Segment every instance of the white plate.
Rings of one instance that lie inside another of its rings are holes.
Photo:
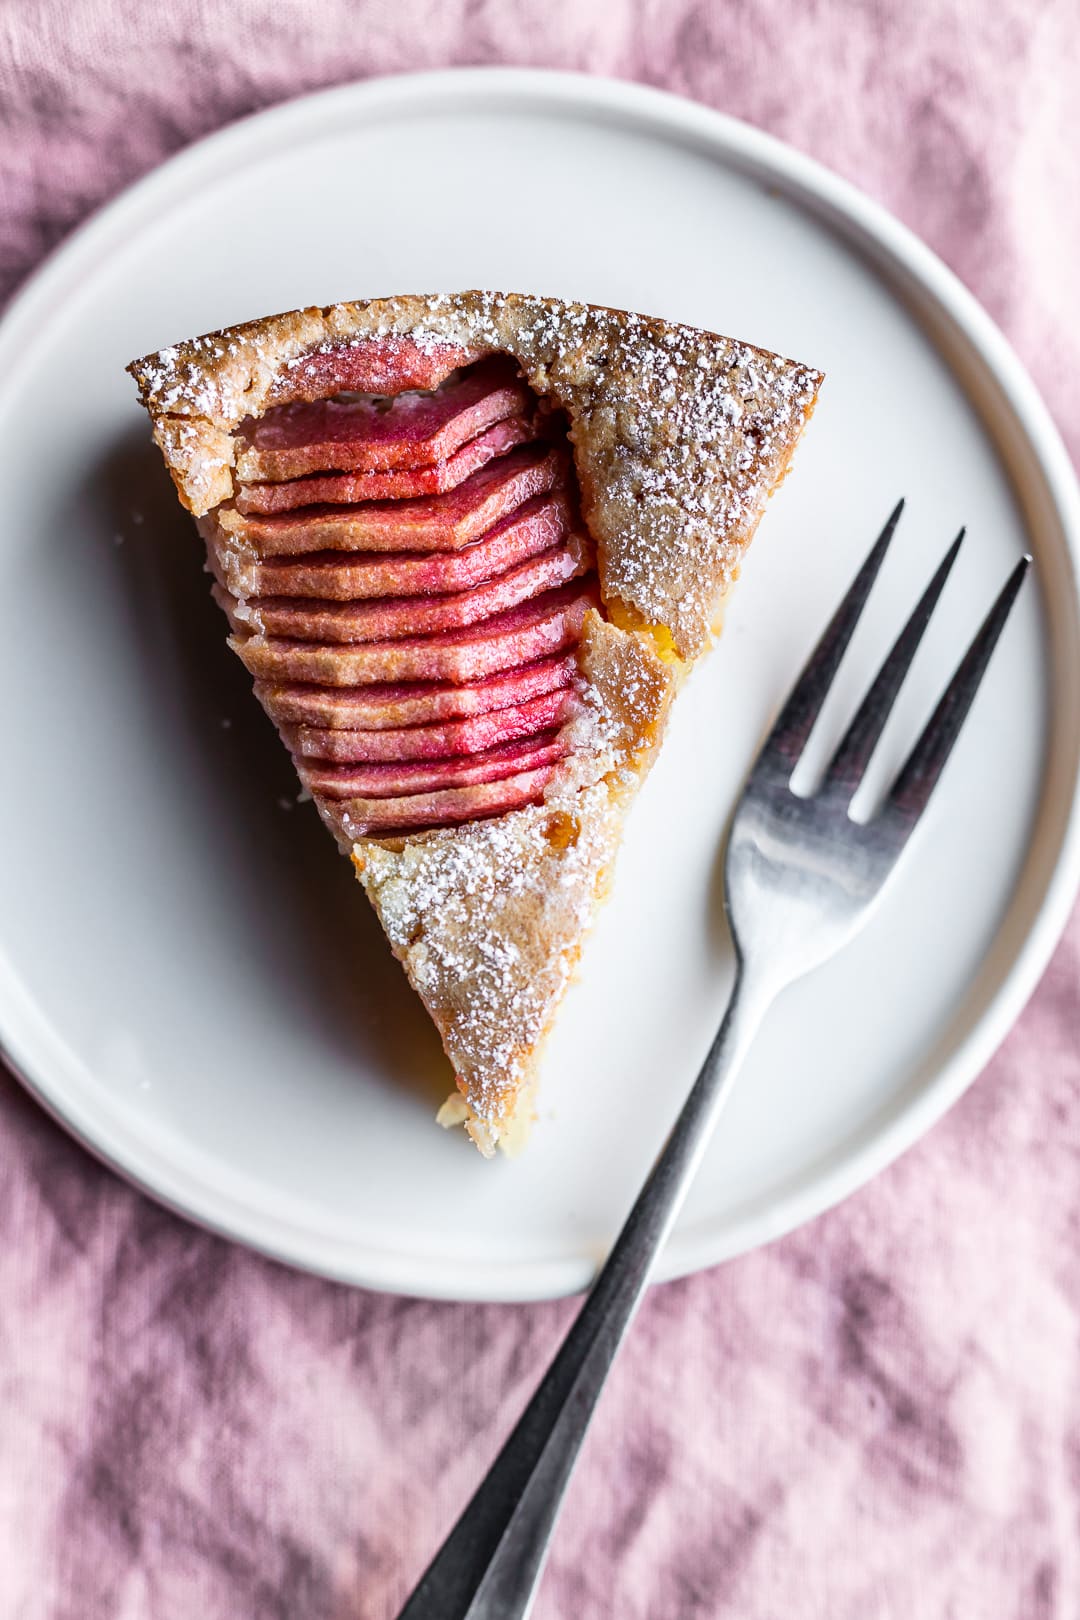
[[[731,967],[716,874],[724,818],[769,716],[895,497],[907,494],[908,513],[830,713],[832,733],[959,524],[970,536],[877,763],[876,783],[898,762],[955,658],[1021,549],[1037,561],[920,839],[889,899],[858,945],[788,993],[769,1019],[659,1270],[671,1277],[770,1239],[845,1195],[918,1137],[976,1076],[1032,989],[1064,922],[1077,881],[1078,499],[1069,464],[1034,389],[996,329],[944,267],[897,223],[842,182],[765,136],[683,101],[622,84],[515,71],[474,71],[373,82],[305,99],[231,128],[156,171],[74,236],[21,294],[0,330],[0,540],[7,784],[0,811],[0,1024],[11,1059],[41,1101],[102,1157],[177,1210],[298,1265],[378,1287],[436,1296],[526,1298],[580,1288],[615,1229],[695,1071],[721,1011]],[[296,792],[289,765],[245,688],[123,366],[130,357],[194,332],[301,303],[478,285],[543,292],[638,309],[728,332],[824,367],[829,378],[790,480],[768,510],[718,647],[680,699],[663,756],[633,812],[615,883],[548,1051],[538,1128],[523,1160],[488,1164],[430,1118],[450,1079],[427,1020],[385,947],[350,871]]]

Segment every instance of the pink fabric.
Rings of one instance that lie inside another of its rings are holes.
[[[536,1611],[537,1620],[686,1620],[690,1617],[810,1620],[1072,1620],[1080,1611],[1080,1130],[1077,979],[1080,926],[1077,920],[1019,1028],[968,1098],[915,1151],[846,1206],[764,1253],[650,1294],[595,1423]],[[363,1294],[296,1275],[183,1225],[103,1172],[0,1076],[0,1616],[5,1620],[382,1620],[392,1614],[493,1454],[570,1316],[569,1304],[513,1308],[435,1305]],[[244,0],[135,7],[118,0],[27,2],[0,17],[0,290],[10,290],[85,212],[187,141],[246,111],[312,87],[392,69],[505,60],[647,78],[754,121],[823,159],[898,212],[953,265],[1002,323],[1040,381],[1075,451],[1080,442],[1080,331],[1074,311],[1080,252],[1080,15],[1073,0],[899,0],[796,7],[783,0],[550,0],[541,8],[472,0]]]

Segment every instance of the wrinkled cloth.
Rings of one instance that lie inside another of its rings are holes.
[[[1076,917],[1042,985],[1001,1052],[962,1102],[917,1148],[842,1207],[769,1249],[649,1294],[603,1401],[569,1495],[535,1620],[778,1620],[1073,1620],[1080,1611],[1080,920]],[[299,1275],[190,1227],[114,1179],[0,1076],[0,1620],[389,1620],[505,1435],[575,1308],[570,1301],[520,1307],[433,1304],[364,1293]],[[0,297],[90,210],[187,142],[246,112],[311,88],[387,71],[499,61],[629,76],[679,91],[769,129],[854,180],[926,238],[987,305],[1031,367],[1074,453],[1080,445],[1080,327],[1074,305],[1080,250],[1080,13],[1073,0],[842,0],[798,7],[780,0],[550,0],[542,7],[473,0],[238,0],[143,7],[130,0],[10,1],[0,8]]]

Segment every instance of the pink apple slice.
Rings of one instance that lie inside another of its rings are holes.
[[[489,783],[397,798],[355,798],[344,802],[315,798],[320,814],[343,848],[347,849],[356,839],[368,836],[390,836],[396,833],[446,826],[480,818],[497,816],[539,801],[558,766],[552,765]]]
[[[557,735],[549,733],[495,748],[483,754],[421,761],[367,764],[325,765],[297,761],[298,773],[307,789],[325,798],[398,797],[483,784],[553,764],[566,755],[567,743]]]
[[[468,685],[425,683],[347,687],[325,687],[302,683],[255,682],[255,693],[272,719],[280,725],[349,731],[412,730],[442,722],[482,715],[526,703],[549,692],[563,691],[572,684],[578,668],[575,654],[557,654]]]
[[[237,617],[252,629],[265,635],[305,641],[355,643],[416,636],[473,625],[541,595],[585,572],[590,565],[581,543],[572,536],[569,544],[563,543],[474,588],[451,594],[340,603],[263,597],[249,601]]]
[[[390,641],[337,646],[254,635],[235,617],[236,604],[217,586],[213,594],[230,617],[234,632],[231,644],[251,674],[261,680],[314,682],[334,686],[410,681],[471,683],[564,650],[578,640],[586,611],[595,601],[595,593],[574,583],[485,621],[483,625]]]
[[[489,783],[396,798],[356,798],[344,801],[316,801],[324,820],[346,848],[359,838],[367,836],[391,836],[396,833],[430,829],[503,814],[540,801],[558,766],[552,765]]]
[[[433,390],[453,372],[480,360],[489,350],[401,336],[386,336],[323,346],[312,352],[297,357],[284,366],[276,379],[268,403],[271,407],[291,401],[319,401],[336,393],[350,391],[384,396],[396,395],[408,390]]]
[[[561,485],[565,481],[566,452],[546,445],[522,447],[488,464],[450,492],[416,499],[367,503],[349,507],[320,506],[276,514],[246,516],[232,507],[220,507],[216,517],[221,528],[261,555],[299,554],[327,550],[364,551],[434,551],[459,549],[475,541],[522,504]]]
[[[335,473],[291,479],[280,483],[243,484],[236,496],[236,508],[243,514],[280,512],[318,504],[345,504],[373,500],[410,498],[449,491],[498,456],[540,437],[535,421],[517,415],[498,422],[468,442],[448,458],[428,466],[399,468],[380,472]]]
[[[354,601],[382,597],[441,594],[470,588],[559,543],[569,533],[570,513],[565,497],[558,493],[526,503],[468,547],[456,552],[367,554],[354,557],[340,553],[317,554],[262,562],[219,532],[211,519],[201,520],[199,526],[207,545],[209,560],[216,578],[239,599],[256,596],[285,596]]]
[[[471,439],[505,418],[529,413],[529,392],[512,362],[499,356],[448,381],[433,394],[400,393],[394,400],[320,398],[315,402],[274,407],[243,427],[235,466],[241,480],[283,480],[317,472],[372,472],[404,467],[424,467],[447,460]]]
[[[307,727],[282,727],[282,737],[295,755],[332,764],[351,764],[446,758],[482,753],[559,726],[568,719],[578,704],[575,692],[565,687],[522,703],[441,725],[415,726],[382,730],[348,730]]]

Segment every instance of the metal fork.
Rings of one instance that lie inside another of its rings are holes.
[[[1031,561],[1026,555],[1014,568],[875,817],[864,823],[853,821],[848,810],[957,555],[964,531],[957,536],[891,650],[838,747],[817,790],[807,797],[795,794],[789,784],[884,558],[904,505],[900,501],[825,631],[759,754],[731,823],[725,862],[725,905],[735,949],[736,978],[725,1016],[679,1117],[596,1281],[552,1365],[474,1497],[402,1610],[399,1620],[526,1620],[564,1493],[603,1384],[731,1089],[738,1068],[769,1006],[782,989],[841,949],[869,919],[947,761]]]

